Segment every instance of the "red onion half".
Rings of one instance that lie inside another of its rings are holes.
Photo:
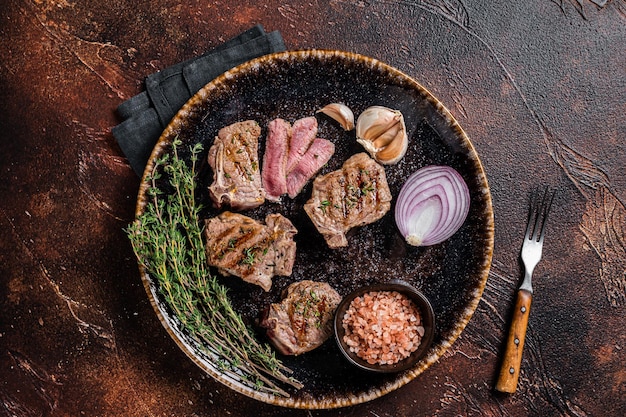
[[[427,166],[420,169],[411,175],[403,186],[397,199],[395,210],[395,220],[399,230],[409,244],[415,246],[427,246],[440,243],[451,237],[462,225],[468,215],[470,203],[470,195],[467,185],[459,173],[449,166]]]

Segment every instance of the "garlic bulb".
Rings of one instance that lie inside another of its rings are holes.
[[[354,129],[355,126],[354,121],[354,117],[353,113],[350,108],[343,104],[339,103],[334,103],[327,105],[318,111],[330,117],[339,123],[346,131]]]
[[[403,116],[400,111],[381,106],[373,106],[368,108],[358,117],[356,125],[356,134],[357,140],[368,152],[375,160],[383,164],[389,165],[397,163],[405,154],[408,146],[408,138]]]

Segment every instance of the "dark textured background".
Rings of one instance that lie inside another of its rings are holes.
[[[106,1],[4,1],[0,6],[0,340],[0,415],[14,416],[184,416],[410,416],[529,416],[620,416],[626,414],[626,156],[624,113],[626,109],[626,5],[625,1],[533,0],[526,2],[454,0],[316,1],[268,2],[252,6],[242,1]],[[281,32],[289,48],[335,48],[377,57],[416,78],[449,108],[471,138],[483,162],[493,194],[496,227],[494,261],[483,299],[467,329],[442,360],[408,385],[380,399],[354,407],[330,411],[296,411],[277,408],[241,396],[204,375],[176,346],[159,323],[142,286],[134,257],[123,230],[133,217],[138,182],[109,131],[118,122],[114,110],[120,102],[141,91],[144,76],[213,47],[256,23]],[[559,187],[542,261],[536,269],[535,296],[518,392],[511,397],[492,392],[515,290],[521,273],[518,259],[529,191],[543,182]]]

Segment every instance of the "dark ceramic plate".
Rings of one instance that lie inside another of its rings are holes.
[[[238,121],[254,119],[264,128],[270,120],[279,117],[292,122],[299,118],[314,115],[317,110],[329,103],[344,102],[358,115],[370,105],[382,105],[401,110],[404,115],[410,142],[406,156],[397,164],[385,167],[391,192],[395,198],[406,178],[418,168],[431,164],[450,165],[460,172],[467,183],[471,194],[470,212],[462,228],[448,241],[431,247],[417,248],[407,246],[396,230],[392,209],[378,222],[358,229],[349,235],[349,247],[333,250],[329,249],[302,209],[311,191],[310,183],[295,200],[287,200],[281,204],[269,203],[244,214],[262,220],[268,212],[278,212],[289,218],[297,228],[297,255],[292,277],[275,277],[270,293],[236,279],[222,279],[223,284],[230,288],[230,298],[238,312],[253,326],[261,309],[280,298],[281,291],[296,280],[309,279],[329,282],[343,297],[361,286],[401,278],[424,293],[432,304],[437,320],[436,333],[430,349],[412,369],[395,374],[366,374],[347,362],[332,339],[316,350],[297,357],[280,357],[305,386],[299,390],[290,390],[288,398],[261,393],[220,371],[210,358],[200,353],[194,344],[180,328],[158,291],[156,281],[142,270],[142,279],[156,312],[168,332],[184,352],[211,376],[239,392],[262,401],[283,406],[301,408],[333,408],[364,402],[379,397],[408,383],[441,357],[462,332],[476,308],[485,286],[493,250],[493,214],[487,180],[477,154],[464,132],[442,104],[414,80],[399,71],[376,60],[355,54],[335,51],[299,51],[269,55],[244,64],[226,73],[207,85],[190,100],[168,126],[154,150],[145,172],[151,171],[157,158],[171,151],[172,140],[177,136],[187,145],[202,142],[206,154],[219,128]],[[337,170],[349,156],[363,150],[355,141],[354,132],[344,132],[337,123],[319,114],[319,136],[335,142],[336,153],[321,173]],[[208,207],[207,187],[211,180],[210,167],[206,163],[200,168],[200,197]],[[144,211],[146,187],[142,185],[138,198],[137,216]],[[207,217],[217,214],[210,209],[203,214]],[[260,156],[265,151],[261,140]]]

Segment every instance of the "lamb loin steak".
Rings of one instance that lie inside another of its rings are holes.
[[[374,160],[366,153],[358,153],[346,160],[341,169],[316,178],[313,184],[313,189],[311,197],[304,206],[306,212],[318,230],[322,234],[330,248],[343,247],[349,245],[345,234],[352,228],[375,222],[385,215],[390,209],[392,198],[386,178],[384,168]]]
[[[227,205],[234,210],[243,210],[257,207],[263,204],[265,200],[265,192],[262,187],[258,151],[258,139],[261,133],[261,129],[258,123],[252,120],[248,120],[230,125],[220,129],[208,154],[208,162],[213,171],[213,181],[209,188],[209,194],[217,209]]]
[[[239,277],[247,282],[258,285],[266,291],[270,291],[273,275],[287,276],[291,275],[296,253],[296,244],[293,239],[297,231],[291,222],[285,217],[279,214],[268,214],[265,219],[265,225],[247,216],[226,211],[205,221],[206,251],[209,265],[217,267],[221,274],[227,276],[231,275]]]
[[[336,308],[341,300],[340,296],[328,283],[303,280],[291,284],[283,294],[283,300],[279,303],[271,304],[265,312],[260,326],[267,328],[267,335],[273,345],[282,353],[286,355],[298,355],[309,351],[323,344],[332,335],[332,319]]]

